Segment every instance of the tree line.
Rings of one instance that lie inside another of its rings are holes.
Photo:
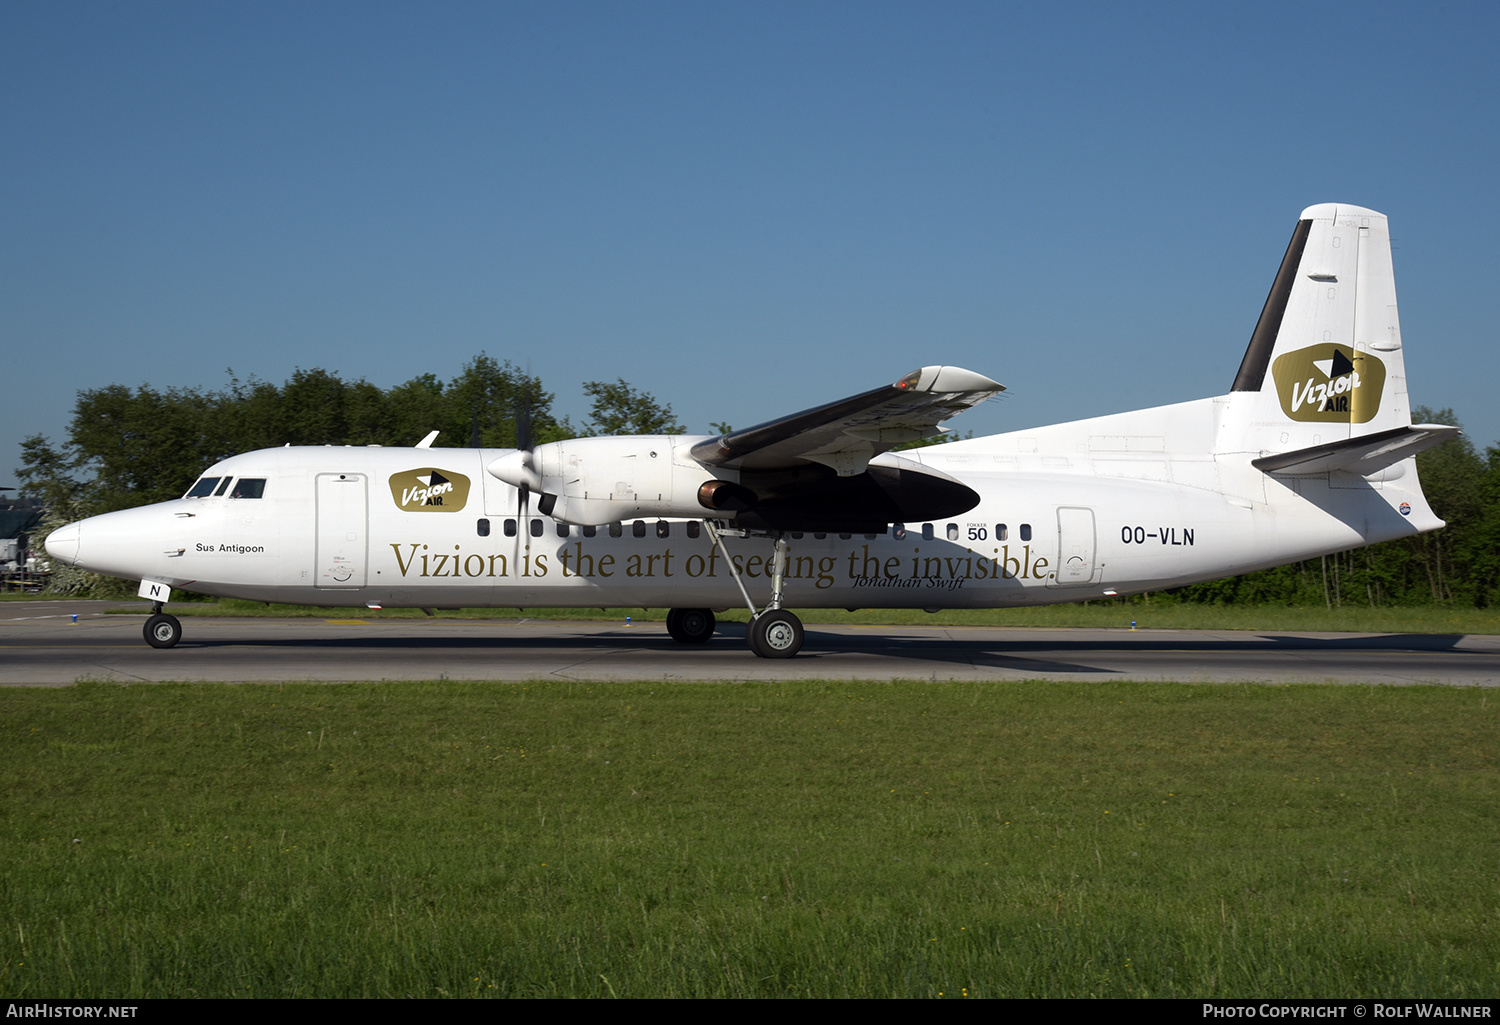
[[[68,517],[76,518],[180,497],[206,466],[237,453],[286,445],[412,446],[433,430],[441,431],[434,447],[515,447],[519,419],[527,415],[534,444],[596,434],[684,433],[668,406],[625,382],[584,382],[583,392],[593,400],[589,417],[579,426],[554,413],[554,396],[538,379],[511,364],[480,353],[449,383],[429,373],[384,390],[362,379],[350,382],[325,369],[298,370],[282,385],[233,377],[223,389],[127,387],[118,384],[79,392],[64,442],[59,445],[38,434],[22,441],[21,493],[39,497]]]
[[[22,441],[21,494],[43,500],[49,509],[43,531],[82,517],[179,497],[206,466],[239,452],[285,445],[413,445],[434,429],[441,431],[435,446],[514,447],[519,419],[528,415],[535,443],[586,435],[684,433],[668,406],[624,381],[583,383],[583,392],[593,401],[588,418],[579,426],[554,413],[554,397],[538,378],[481,353],[448,383],[429,373],[384,390],[363,380],[347,381],[323,369],[298,370],[283,385],[235,379],[220,390],[112,386],[80,392],[62,444],[35,434]],[[1306,606],[1440,604],[1491,608],[1500,598],[1500,447],[1481,453],[1464,437],[1419,454],[1417,461],[1422,486],[1435,512],[1449,524],[1444,530],[1176,590],[1153,598],[1191,602]],[[1414,420],[1458,425],[1451,410],[1416,409]]]

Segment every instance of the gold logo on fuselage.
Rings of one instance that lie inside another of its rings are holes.
[[[391,475],[389,483],[393,500],[399,509],[410,512],[455,512],[464,509],[470,490],[470,479],[465,475],[452,471],[433,468],[419,468]]]

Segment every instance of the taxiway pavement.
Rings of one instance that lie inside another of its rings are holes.
[[[757,659],[743,644],[744,627],[726,623],[707,645],[681,645],[670,640],[662,623],[519,619],[460,620],[183,617],[184,639],[175,649],[153,650],[140,636],[145,614],[105,614],[121,602],[65,601],[0,603],[0,685],[68,685],[83,679],[128,683],[183,681],[239,682],[464,679],[507,681],[540,679],[721,681],[806,679],[1113,680],[1294,683],[1295,682],[1500,686],[1500,636],[1227,631],[1055,629],[922,626],[808,626],[804,651],[794,660]]]

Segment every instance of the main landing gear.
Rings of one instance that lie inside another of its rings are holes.
[[[162,611],[162,602],[155,602],[152,609],[153,613],[146,621],[143,631],[144,638],[151,647],[162,649],[174,647],[182,638],[182,626],[177,618]]]
[[[673,608],[667,614],[666,625],[669,633],[677,642],[693,644],[707,642],[712,636],[716,627],[716,618],[712,610],[696,608]]]
[[[765,658],[790,658],[799,652],[804,639],[804,629],[798,617],[788,610],[767,608],[751,620],[747,628],[747,646],[756,654]]]
[[[762,610],[757,611],[722,540],[724,534],[742,537],[751,536],[747,530],[717,530],[711,520],[704,520],[710,538],[718,547],[744,599],[752,617],[747,627],[746,642],[751,651],[763,658],[791,658],[799,652],[804,640],[804,629],[797,616],[782,606],[789,543],[782,531],[773,532],[774,546],[771,566],[772,588],[771,602]]]

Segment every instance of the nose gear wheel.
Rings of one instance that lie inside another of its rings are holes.
[[[147,619],[143,631],[144,638],[149,645],[155,648],[171,648],[178,643],[182,635],[182,628],[178,619],[171,615],[158,612]]]

